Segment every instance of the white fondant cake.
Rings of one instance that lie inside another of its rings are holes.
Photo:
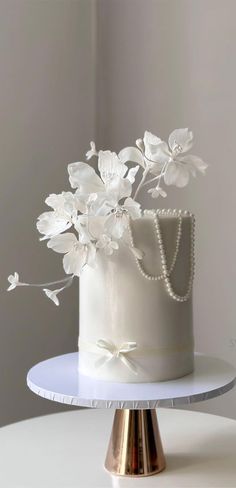
[[[100,253],[97,258],[97,267],[85,269],[80,278],[80,333],[79,338],[80,360],[79,368],[81,373],[104,380],[119,382],[150,382],[168,380],[180,377],[192,372],[193,368],[193,353],[194,349],[191,286],[193,254],[193,236],[194,218],[187,212],[163,211],[158,213],[158,219],[166,260],[163,257],[160,246],[161,242],[155,224],[155,216],[148,212],[142,217],[132,222],[133,245],[144,252],[143,260],[138,261],[127,246],[121,242],[119,250],[108,257]],[[168,279],[164,280],[163,265],[167,261]]]

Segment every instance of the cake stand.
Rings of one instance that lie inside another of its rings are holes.
[[[27,375],[27,383],[29,388],[38,395],[46,399],[75,406],[80,406],[94,408],[111,408],[116,410],[105,463],[105,468],[112,473],[121,476],[146,476],[158,473],[165,468],[165,459],[162,446],[155,409],[160,406],[174,407],[210,399],[223,394],[232,389],[236,382],[236,371],[234,367],[223,360],[195,353],[195,368],[193,373],[181,378],[169,381],[152,383],[136,383],[128,384],[107,382],[80,375],[78,369],[79,353],[71,353],[65,355],[49,359],[34,366]]]

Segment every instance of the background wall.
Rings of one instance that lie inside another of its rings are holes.
[[[138,0],[99,0],[99,16],[98,29],[100,69],[99,76],[99,133],[100,143],[115,150],[133,143],[147,129],[165,139],[174,128],[187,127],[192,129],[196,138],[195,153],[203,157],[210,165],[207,176],[193,181],[184,190],[170,189],[168,199],[159,201],[160,206],[191,209],[197,216],[197,273],[195,284],[194,310],[196,350],[227,359],[236,365],[235,288],[236,269],[234,256],[236,245],[235,206],[235,188],[236,170],[235,159],[236,63],[235,57],[236,35],[235,22],[236,4],[234,0]],[[236,389],[221,397],[195,405],[195,409],[236,417]]]
[[[43,200],[49,193],[68,188],[66,165],[82,157],[93,137],[104,148],[111,147],[115,150],[132,143],[146,128],[166,138],[173,128],[189,126],[196,135],[195,151],[211,164],[206,177],[197,179],[182,191],[171,189],[167,200],[160,202],[161,206],[187,208],[195,212],[197,219],[197,275],[195,283],[195,333],[197,350],[227,359],[236,365],[236,338],[234,296],[235,284],[234,252],[236,243],[234,182],[236,175],[234,140],[236,99],[235,23],[236,3],[232,0],[0,0],[0,124],[1,170],[0,187],[1,200],[0,213],[1,230],[0,251],[1,286],[0,367],[0,425],[17,420],[62,409],[61,405],[41,400],[26,389],[25,380],[27,370],[35,363],[48,357],[76,349],[78,313],[77,286],[65,291],[60,307],[56,307],[36,289],[20,289],[9,294],[4,291],[8,274],[16,270],[24,280],[34,282],[61,278],[63,274],[60,256],[48,251],[44,243],[39,243],[35,223],[36,218],[45,208]],[[236,410],[236,390],[221,397],[192,407],[197,409],[234,417]]]
[[[78,330],[78,301],[77,286],[65,291],[60,308],[55,307],[39,289],[19,289],[10,293],[5,292],[8,274],[17,270],[24,281],[41,282],[62,278],[64,274],[60,256],[48,251],[45,243],[40,243],[35,224],[37,216],[45,210],[44,199],[51,192],[59,192],[68,187],[67,164],[76,160],[86,151],[90,138],[95,138],[95,64],[94,59],[95,3],[89,0],[45,0],[0,0],[0,134],[1,162],[0,193],[1,197],[0,216],[1,227],[0,254],[1,283],[0,306],[1,317],[0,336],[0,425],[35,415],[62,410],[62,406],[36,397],[26,388],[25,379],[27,371],[32,365],[45,358],[76,350]]]

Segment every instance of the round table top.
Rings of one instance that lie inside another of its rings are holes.
[[[231,419],[203,413],[171,409],[162,409],[158,410],[159,425],[167,463],[166,470],[157,475],[143,478],[128,478],[114,477],[103,468],[113,417],[111,410],[89,410],[73,411],[44,416],[10,425],[0,429],[0,486],[7,488],[83,488],[146,488],[157,487],[205,488],[210,487],[219,488],[236,487],[236,471],[235,455],[236,449],[236,421]]]
[[[95,408],[115,408],[146,409],[155,408],[159,406],[176,406],[209,399],[220,395],[234,387],[236,372],[234,367],[223,360],[195,353],[195,368],[193,373],[175,380],[153,383],[116,383],[101,381],[85,376],[80,375],[78,371],[78,363],[79,353],[71,353],[65,355],[49,359],[38,364],[29,371],[27,378],[27,383],[30,389],[38,395],[50,400],[73,405]]]

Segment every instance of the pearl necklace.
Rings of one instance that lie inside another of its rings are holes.
[[[147,279],[152,281],[163,280],[167,291],[170,297],[176,301],[181,302],[187,301],[191,294],[194,275],[194,233],[195,223],[194,216],[187,211],[184,212],[175,210],[169,210],[146,211],[144,215],[151,215],[153,218],[155,233],[160,252],[162,273],[157,276],[149,275],[144,269],[139,259],[134,255],[135,262],[141,274]],[[178,295],[173,289],[170,279],[171,274],[174,270],[178,254],[182,232],[182,215],[191,216],[191,238],[190,261],[190,267],[189,280],[186,292],[184,295]],[[175,250],[170,268],[168,271],[166,253],[164,246],[159,217],[161,215],[172,215],[178,217],[178,224],[177,229]],[[131,225],[129,219],[129,226],[128,226],[130,238],[131,246],[135,247]]]

